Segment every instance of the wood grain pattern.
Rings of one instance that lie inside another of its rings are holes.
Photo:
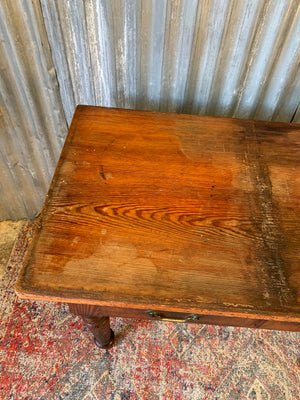
[[[146,310],[150,309],[183,313],[188,312],[217,317],[249,318],[298,324],[300,320],[299,296],[300,278],[300,127],[296,124],[241,120],[80,106],[76,111],[41,218],[40,226],[18,282],[17,291],[21,297],[103,306]]]

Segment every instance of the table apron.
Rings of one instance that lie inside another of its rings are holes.
[[[142,320],[148,320],[169,322],[190,323],[207,324],[214,325],[240,327],[266,329],[290,331],[300,332],[300,323],[287,321],[278,321],[253,318],[248,318],[209,315],[203,314],[183,313],[164,311],[159,311],[154,308],[150,308],[146,310],[140,309],[99,306],[69,303],[69,309],[73,314],[83,316],[104,316],[115,317],[132,318]]]

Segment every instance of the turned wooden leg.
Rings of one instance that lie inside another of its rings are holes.
[[[110,327],[109,317],[101,315],[101,308],[99,307],[79,304],[69,304],[69,309],[73,314],[81,316],[89,330],[93,333],[94,337],[95,344],[99,347],[104,349],[108,349],[112,347],[114,342],[114,333]]]
[[[81,316],[86,325],[93,334],[95,343],[98,347],[106,349],[111,348],[113,344],[114,340],[114,334],[110,327],[109,317],[95,317]]]

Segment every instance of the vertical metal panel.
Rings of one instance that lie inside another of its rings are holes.
[[[47,30],[60,85],[64,108],[69,122],[77,103],[213,115],[286,121],[299,120],[299,113],[294,114],[299,104],[299,46],[300,2],[291,0],[94,0],[41,0]]]
[[[0,69],[0,166],[1,170],[0,185],[0,219],[32,217],[40,212],[62,145],[67,128],[61,103],[55,71],[52,61],[39,1],[17,1],[1,0],[0,5],[0,29],[1,45]]]

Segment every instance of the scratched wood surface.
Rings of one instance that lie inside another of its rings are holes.
[[[291,124],[208,117],[79,106],[76,111],[46,202],[38,229],[17,285],[18,295],[28,298],[117,307],[192,312],[217,316],[256,317],[275,320],[300,322],[300,125]]]

